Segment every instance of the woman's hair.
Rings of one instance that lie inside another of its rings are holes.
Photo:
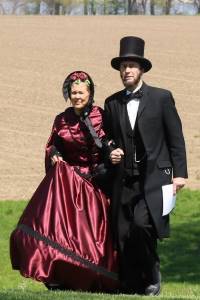
[[[81,82],[85,83],[87,85],[90,92],[90,94],[88,104],[91,105],[94,101],[94,84],[90,76],[86,72],[82,71],[74,71],[67,76],[63,84],[63,88],[62,89],[64,98],[67,102],[68,98],[71,98],[71,88],[73,83],[79,84]]]

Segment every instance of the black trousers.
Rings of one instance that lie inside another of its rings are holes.
[[[121,201],[121,209],[119,210],[118,229],[121,234],[121,241],[122,241],[119,253],[120,253],[120,276],[123,287],[129,292],[135,292],[142,293],[146,286],[156,283],[158,281],[159,259],[157,252],[157,237],[151,218],[147,205],[144,198],[143,185],[143,179],[139,176],[134,176],[132,177],[126,177],[124,181],[124,186],[122,190]]]

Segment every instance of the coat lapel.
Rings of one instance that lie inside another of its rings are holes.
[[[126,95],[126,91],[124,90],[122,93],[120,101],[118,101],[118,106],[119,112],[118,117],[119,115],[119,119],[122,135],[123,135],[123,139],[125,140],[127,127],[127,119],[126,121],[127,115],[127,107],[123,100]]]
[[[140,100],[139,108],[138,109],[138,119],[139,119],[143,112],[145,108],[148,98],[148,87],[144,82],[142,86],[143,94],[143,95],[141,99]]]

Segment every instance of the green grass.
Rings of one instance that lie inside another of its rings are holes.
[[[162,294],[156,299],[200,299],[200,191],[192,191],[185,189],[179,193],[176,208],[171,218],[171,238],[163,241],[159,245],[159,251],[161,260],[162,284]],[[129,295],[119,295],[97,294],[67,291],[65,292],[49,292],[41,283],[28,279],[23,278],[18,272],[11,269],[9,257],[9,237],[17,222],[23,210],[27,203],[26,201],[0,201],[0,299],[5,300],[47,300],[54,299],[59,300],[63,299],[72,300],[84,299],[95,300],[118,300],[139,299],[143,298],[148,299],[153,299],[153,297],[145,297]]]

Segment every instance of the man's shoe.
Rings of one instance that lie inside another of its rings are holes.
[[[44,283],[44,284],[47,288],[49,290],[53,290],[51,291],[56,290],[65,290],[65,287],[63,285],[55,283]]]
[[[158,283],[153,285],[153,284],[146,287],[145,290],[145,295],[148,296],[156,296],[160,294],[161,287],[160,282]]]
[[[150,296],[156,296],[160,294],[161,288],[161,274],[159,271],[158,278],[158,282],[154,284],[149,284],[145,289],[145,295]]]

